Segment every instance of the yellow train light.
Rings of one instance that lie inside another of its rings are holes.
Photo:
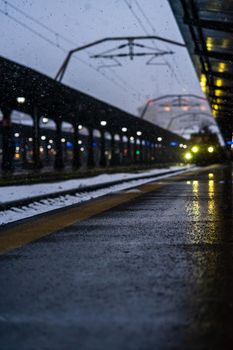
[[[191,160],[192,158],[192,154],[190,152],[186,152],[184,156],[185,159],[187,160]]]
[[[207,150],[208,150],[209,153],[213,153],[214,151],[214,147],[213,146],[209,146]]]
[[[193,146],[191,149],[192,152],[194,153],[198,153],[199,149],[199,147],[197,146]]]

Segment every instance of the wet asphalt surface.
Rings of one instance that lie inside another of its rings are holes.
[[[194,176],[172,183],[171,179],[166,180],[168,185],[109,211],[39,240],[22,248],[4,255],[0,259],[0,350],[91,350],[100,349],[123,350],[134,349],[138,350],[189,349],[233,349],[233,238],[232,215],[232,188],[231,169],[222,169]]]

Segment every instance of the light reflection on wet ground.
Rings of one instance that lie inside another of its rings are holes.
[[[197,350],[208,349],[213,350],[230,349],[233,342],[233,241],[232,214],[232,176],[230,167],[193,176],[173,183],[168,179],[168,185],[131,202],[85,221],[75,224],[64,230],[4,256],[1,262],[0,273],[0,343],[3,349],[14,350],[16,343],[18,349],[29,350],[33,349],[74,350],[104,349],[119,350],[163,350],[178,349]]]

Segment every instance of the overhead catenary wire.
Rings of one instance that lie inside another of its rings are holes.
[[[69,39],[50,28],[46,25],[34,18],[10,3],[8,1],[2,0],[4,4],[11,7],[16,11],[20,13],[29,19],[45,29],[51,33],[55,35],[55,37],[56,41],[54,41],[49,38],[43,34],[29,26],[17,18],[13,16],[8,12],[6,8],[5,7],[4,11],[0,9],[0,13],[6,16],[10,19],[16,23],[34,34],[51,45],[64,52],[66,54],[68,50],[66,49],[61,45],[57,42],[58,37],[69,43],[73,45],[75,45],[76,44]],[[106,73],[100,71],[95,67],[91,64],[85,61],[78,57],[74,56],[75,59],[79,61],[83,64],[94,70],[106,79],[115,85],[122,89],[123,88],[126,92],[127,90],[125,82],[120,83],[113,78],[106,75]]]
[[[130,0],[124,0],[125,3],[131,12],[143,30],[145,34],[150,35],[150,34],[144,24],[141,20],[140,18],[134,10],[132,6],[129,1]],[[152,24],[140,5],[137,0],[134,1],[140,11],[147,22],[150,26],[154,34],[156,31]],[[176,74],[174,70],[171,66],[169,62],[164,58],[163,59],[164,61],[169,68],[171,72],[177,81],[181,86],[182,84],[180,80]],[[152,41],[155,47],[157,48],[157,45]]]

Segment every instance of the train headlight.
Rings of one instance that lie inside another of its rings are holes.
[[[191,149],[192,152],[194,153],[198,153],[199,149],[199,147],[197,146],[193,146]]]
[[[210,146],[209,146],[207,150],[208,150],[209,153],[213,153],[214,151],[214,147]]]
[[[184,156],[185,159],[187,160],[191,160],[192,158],[192,154],[190,152],[186,152]]]

